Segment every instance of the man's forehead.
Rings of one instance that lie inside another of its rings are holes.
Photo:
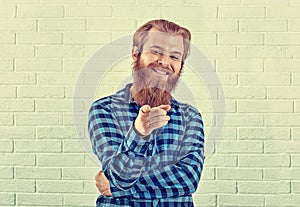
[[[156,31],[152,31],[150,30],[147,34],[147,40],[144,46],[148,47],[157,46],[168,49],[182,51],[184,50],[183,39],[183,37],[179,35],[170,34],[165,32]]]

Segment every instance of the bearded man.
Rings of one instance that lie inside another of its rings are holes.
[[[93,150],[102,164],[102,168],[95,177],[97,188],[101,194],[96,201],[97,206],[147,207],[154,206],[167,207],[171,206],[184,207],[194,206],[192,196],[197,189],[200,179],[204,162],[204,138],[203,123],[201,115],[197,109],[188,104],[180,103],[170,93],[175,90],[186,58],[189,52],[191,35],[189,30],[166,20],[152,20],[141,26],[134,34],[132,53],[134,82],[126,85],[123,89],[110,96],[102,98],[94,102],[90,108],[88,128]]]

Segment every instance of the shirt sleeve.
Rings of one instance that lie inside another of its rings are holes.
[[[149,145],[148,141],[138,136],[133,128],[133,122],[128,131],[124,133],[120,128],[119,123],[109,107],[110,101],[102,101],[101,103],[97,102],[93,103],[89,112],[88,129],[94,153],[96,154],[102,165],[102,169],[104,173],[110,181],[112,194],[116,197],[125,195],[129,193],[129,188],[137,181],[141,174],[142,168],[144,166],[145,158],[145,154]]]
[[[202,119],[200,114],[196,114],[187,124],[185,134],[182,142],[180,148],[178,155],[179,159],[177,163],[170,165],[168,165],[151,173],[144,172],[141,176],[138,181],[133,187],[131,191],[134,197],[141,198],[158,198],[178,196],[185,195],[189,195],[194,192],[195,192],[198,186],[203,167],[204,161],[204,137],[203,124]]]

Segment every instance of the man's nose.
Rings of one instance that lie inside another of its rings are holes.
[[[167,55],[161,55],[161,56],[158,61],[158,63],[164,67],[169,67],[167,68],[171,69],[170,63],[168,59],[169,58],[165,56]]]

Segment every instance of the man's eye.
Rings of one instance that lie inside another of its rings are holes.
[[[152,50],[150,51],[154,54],[162,54],[162,52],[156,50]]]
[[[175,61],[179,60],[179,57],[175,56],[170,56],[172,60],[177,60]]]

